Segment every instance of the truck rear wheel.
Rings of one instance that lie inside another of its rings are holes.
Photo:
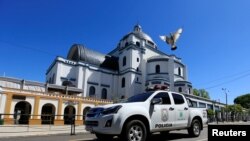
[[[96,133],[95,134],[98,139],[98,140],[105,141],[111,141],[113,139],[113,135],[100,134]]]
[[[147,136],[147,131],[145,126],[143,122],[139,120],[132,120],[128,122],[125,126],[122,137],[122,140],[127,141],[145,141]]]
[[[201,129],[201,123],[198,121],[200,120],[194,119],[191,124],[191,126],[192,127],[188,128],[188,132],[190,136],[197,137],[200,135]]]

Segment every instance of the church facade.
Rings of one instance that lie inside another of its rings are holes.
[[[57,57],[49,68],[46,74],[47,78],[46,79],[48,83],[59,85],[70,85],[79,89],[83,89],[82,97],[92,97],[100,99],[109,99],[113,100],[131,96],[148,90],[157,88],[170,90],[187,94],[192,94],[192,84],[188,80],[186,65],[182,63],[181,59],[173,55],[166,54],[157,49],[157,46],[150,36],[143,32],[140,25],[135,25],[133,31],[124,36],[119,42],[116,48],[107,54],[102,54],[85,47],[85,46],[78,44],[74,44],[69,51],[67,58]]]
[[[99,53],[79,44],[73,44],[68,53],[67,57],[57,57],[49,67],[46,73],[46,83],[18,79],[5,77],[0,77],[0,124],[47,124],[60,125],[71,124],[73,116],[77,125],[84,124],[84,118],[88,110],[95,106],[109,104],[115,101],[135,95],[146,91],[160,89],[168,90],[182,93],[187,97],[192,99],[194,107],[207,108],[207,109],[220,110],[225,104],[193,95],[192,83],[188,81],[188,77],[187,66],[182,63],[181,59],[173,55],[169,55],[159,50],[156,44],[149,35],[143,32],[140,25],[135,25],[133,31],[122,37],[115,49],[107,54]]]

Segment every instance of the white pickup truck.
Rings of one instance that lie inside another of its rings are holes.
[[[86,114],[85,123],[86,130],[96,135],[98,139],[103,140],[111,140],[115,135],[126,141],[145,141],[147,137],[151,133],[155,132],[159,132],[166,135],[169,131],[174,130],[187,129],[189,134],[196,137],[200,135],[200,132],[203,128],[203,124],[207,123],[207,113],[205,109],[196,108],[192,108],[191,102],[182,94],[174,92],[166,91],[159,90],[135,95],[129,98],[125,101],[121,103],[111,104],[93,108]]]

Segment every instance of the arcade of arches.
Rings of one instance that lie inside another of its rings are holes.
[[[34,125],[45,124],[60,125],[71,124],[74,118],[75,124],[79,125],[84,124],[84,119],[87,112],[90,108],[95,106],[100,105],[111,103],[111,101],[103,100],[98,100],[89,98],[85,98],[70,96],[66,96],[56,97],[45,95],[37,95],[29,92],[20,94],[11,92],[4,92],[3,95],[5,95],[6,99],[4,113],[0,113],[3,116],[0,118],[4,119],[4,124],[27,124]]]

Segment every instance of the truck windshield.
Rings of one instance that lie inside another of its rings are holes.
[[[125,103],[138,102],[143,102],[147,100],[149,98],[153,92],[145,92],[147,93],[138,94],[131,97],[124,101]]]

